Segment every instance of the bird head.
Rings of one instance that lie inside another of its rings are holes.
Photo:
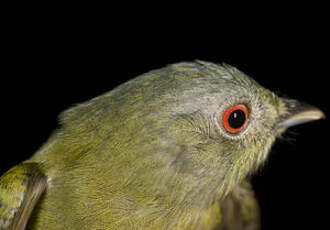
[[[237,184],[249,174],[253,173],[265,160],[273,143],[288,127],[325,117],[322,111],[312,106],[290,99],[282,98],[260,85],[247,75],[235,68],[226,64],[218,65],[200,61],[194,63],[181,63],[170,67],[171,74],[165,75],[172,80],[166,80],[167,88],[159,98],[165,101],[159,111],[159,120],[165,113],[166,121],[165,130],[158,132],[164,134],[162,141],[165,150],[158,155],[159,159],[164,158],[163,153],[166,153],[165,162],[167,175],[161,176],[166,181],[170,181],[175,174],[175,183],[184,185],[182,189],[190,194],[184,198],[191,197],[198,204],[202,204],[204,200],[211,203],[216,199],[221,199]]]
[[[177,204],[211,205],[216,200],[222,199],[234,186],[238,184],[249,174],[255,171],[265,160],[274,141],[290,126],[322,118],[324,114],[317,108],[303,104],[295,100],[281,98],[262,86],[242,72],[231,66],[224,64],[220,65],[199,61],[192,63],[179,63],[144,74],[87,103],[82,104],[67,111],[62,115],[63,133],[70,133],[79,140],[74,143],[81,143],[83,139],[85,144],[92,151],[93,159],[88,161],[89,165],[96,160],[95,155],[99,157],[98,167],[109,173],[109,178],[118,178],[118,183],[123,183],[128,190],[135,194],[137,190],[160,197]]]

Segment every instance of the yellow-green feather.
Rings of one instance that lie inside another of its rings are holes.
[[[254,195],[250,188],[239,189],[242,181],[264,161],[276,136],[272,129],[277,117],[284,111],[281,100],[238,70],[226,65],[221,66],[203,62],[182,63],[147,73],[118,87],[111,91],[88,102],[80,104],[64,112],[60,117],[61,126],[26,164],[36,162],[47,177],[47,189],[33,212],[27,229],[35,230],[40,229],[56,230],[63,229],[124,229],[169,229],[173,230],[190,229],[225,229],[235,217],[250,226],[257,226],[259,216],[250,212],[258,212]],[[214,112],[238,102],[247,102],[260,107],[253,112],[253,118],[259,122],[241,138],[225,135],[216,119],[220,116]],[[232,212],[227,210],[234,204],[236,208]]]

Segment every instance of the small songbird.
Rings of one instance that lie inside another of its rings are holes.
[[[259,229],[259,209],[251,186],[247,178],[252,173],[264,162],[275,139],[291,126],[325,117],[321,110],[295,100],[283,98],[277,96],[234,67],[225,64],[219,65],[201,61],[174,64],[141,75],[90,101],[76,105],[60,114],[60,126],[43,146],[29,159],[12,168],[0,178],[0,229],[59,230],[82,230],[86,229],[103,230],[179,230]]]

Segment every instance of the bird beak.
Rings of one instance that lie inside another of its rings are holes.
[[[286,106],[285,105],[287,112],[280,119],[278,126],[279,129],[286,128],[297,125],[309,122],[316,120],[323,119],[326,117],[324,113],[319,109],[311,105],[294,100],[290,99],[284,99]]]

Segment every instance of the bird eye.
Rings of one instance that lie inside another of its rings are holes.
[[[242,104],[238,104],[226,110],[223,116],[222,122],[223,122],[224,127],[228,132],[232,133],[236,133],[243,129],[244,125],[245,125],[248,118],[248,112],[246,106]]]

